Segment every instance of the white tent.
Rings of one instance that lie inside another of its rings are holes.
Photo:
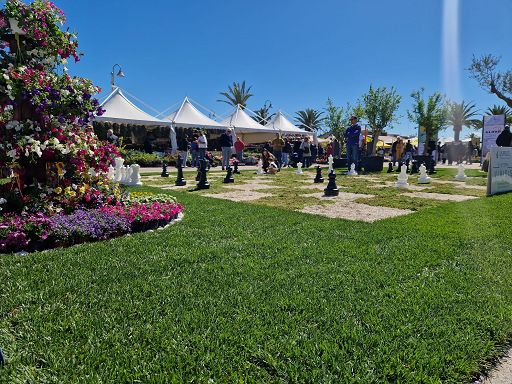
[[[120,88],[115,88],[106,99],[102,102],[102,108],[106,110],[102,116],[97,116],[94,120],[106,122],[121,123],[137,125],[154,126],[169,126],[171,125],[169,121],[159,119],[150,115],[139,108],[130,101],[123,93]]]
[[[279,132],[272,128],[266,127],[262,125],[249,116],[242,108],[239,104],[231,115],[230,115],[220,123],[220,124],[234,128],[238,132],[252,132],[256,133],[260,132],[267,133],[267,132],[274,133]]]
[[[177,143],[175,130],[170,122],[166,120],[162,120],[150,115],[139,108],[128,99],[123,93],[121,89],[117,86],[103,102],[101,105],[105,111],[102,116],[96,116],[94,120],[105,122],[129,124],[147,126],[169,126],[170,130],[170,135],[171,147],[173,154],[177,149]]]
[[[268,128],[271,128],[284,134],[296,134],[312,136],[312,133],[301,129],[296,126],[287,119],[281,111],[278,111],[274,118],[264,126]]]
[[[219,129],[226,129],[227,126],[217,122],[200,112],[197,108],[193,106],[188,97],[185,97],[179,109],[174,112],[170,115],[165,118],[171,122],[173,127],[188,128]]]

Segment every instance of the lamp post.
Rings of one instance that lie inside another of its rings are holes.
[[[115,88],[115,68],[116,66],[119,67],[119,71],[117,72],[117,76],[122,78],[125,77],[125,76],[120,65],[118,64],[114,64],[112,68],[111,75],[111,87],[113,91]]]

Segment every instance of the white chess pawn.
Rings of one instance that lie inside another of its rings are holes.
[[[459,164],[458,168],[458,172],[456,176],[455,177],[456,180],[460,181],[464,181],[466,180],[465,169],[463,164]]]
[[[297,166],[296,174],[303,174],[302,167],[303,164],[300,161],[299,163],[298,161]]]
[[[401,167],[401,171],[399,175],[398,174],[398,179],[395,185],[396,185],[397,188],[407,188],[409,185],[407,181],[408,179],[407,171],[407,167],[404,163]]]
[[[258,162],[257,168],[258,166],[257,173],[258,175],[262,175],[266,173],[263,170],[263,163],[261,159]]]
[[[111,164],[108,169],[108,173],[107,176],[110,181],[113,181],[115,177],[115,170],[113,166]]]
[[[115,182],[119,182],[121,181],[122,173],[121,173],[124,160],[123,158],[115,158],[115,173],[114,180]]]
[[[426,168],[424,164],[421,164],[420,168],[419,166],[419,171],[420,175],[418,179],[418,183],[421,184],[427,184],[431,182],[431,178],[427,176],[427,172]]]
[[[350,171],[346,174],[351,175],[358,175],[357,171],[355,169],[355,165],[353,162],[350,167]]]

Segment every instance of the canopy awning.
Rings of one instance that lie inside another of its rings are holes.
[[[242,108],[239,104],[231,115],[230,115],[220,123],[223,125],[234,128],[237,132],[258,133],[258,132],[265,133],[279,133],[279,131],[262,125],[249,116]]]
[[[265,125],[265,127],[274,129],[274,130],[278,131],[283,134],[296,134],[312,136],[312,132],[309,132],[299,128],[289,121],[284,115],[281,111],[278,111],[275,116],[270,122]]]
[[[193,106],[188,98],[186,96],[179,109],[174,112],[170,115],[165,118],[170,121],[174,127],[187,128],[219,129],[225,129],[229,127],[217,122],[200,112],[197,108]]]
[[[169,126],[171,125],[169,121],[159,119],[150,115],[139,108],[128,99],[123,93],[120,88],[115,88],[101,105],[105,111],[103,115],[94,117],[96,121],[138,125],[153,126]]]

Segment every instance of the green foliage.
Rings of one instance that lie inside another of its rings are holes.
[[[220,92],[220,95],[224,96],[226,100],[222,99],[218,99],[217,101],[226,103],[235,106],[239,105],[244,108],[247,106],[247,100],[254,95],[250,93],[252,86],[249,86],[246,90],[245,80],[241,83],[235,82],[231,85],[228,86],[228,92]]]
[[[473,55],[472,63],[468,69],[472,78],[476,80],[482,88],[495,95],[506,103],[510,107],[512,107],[512,70],[501,72],[497,70],[500,60],[500,58],[491,54],[487,54],[478,58]]]
[[[501,105],[497,105],[495,104],[487,109],[486,112],[487,115],[498,115],[505,114],[507,124],[512,124],[512,109],[506,106]]]
[[[321,129],[324,118],[322,118],[323,112],[315,109],[310,108],[306,108],[305,110],[296,111],[296,115],[295,119],[299,126],[301,128],[308,131],[317,131]]]
[[[143,167],[150,167],[161,166],[163,158],[156,154],[151,154],[135,150],[125,150],[121,152],[125,160],[125,164],[137,164]]]
[[[368,121],[372,131],[373,142],[377,143],[381,132],[396,118],[395,114],[401,102],[401,96],[397,94],[395,88],[391,87],[389,90],[385,87],[374,88],[371,85],[368,92],[362,96],[362,103],[361,107],[364,112],[364,116]],[[372,145],[372,154],[376,154],[376,145]]]
[[[468,103],[463,100],[462,103],[452,102],[447,102],[447,124],[453,126],[454,134],[454,140],[459,141],[461,131],[463,126],[470,127],[476,129],[482,128],[482,121],[479,119],[475,119],[472,117],[477,116],[478,112],[474,103]]]
[[[184,221],[165,230],[20,257],[11,254],[0,258],[0,279],[2,286],[0,305],[0,343],[8,361],[0,373],[0,382],[94,383],[101,382],[229,382],[279,383],[283,382],[436,383],[468,382],[491,358],[495,358],[512,333],[510,313],[512,298],[510,252],[512,240],[507,230],[512,203],[511,194],[424,209],[411,215],[370,224],[312,216],[277,208],[206,199],[193,193],[172,191],[188,207]]]
[[[335,136],[340,140],[343,136],[346,129],[346,124],[344,118],[344,111],[343,107],[337,107],[331,98],[328,98],[326,104],[325,113],[326,111],[326,116],[324,119],[324,124],[329,133]]]
[[[254,120],[258,122],[259,124],[266,125],[272,118],[275,114],[276,113],[270,113],[271,104],[269,105],[265,105],[259,109],[258,109],[254,111],[255,115],[256,116],[252,116]]]
[[[427,142],[431,140],[440,130],[445,128],[447,122],[446,118],[447,114],[447,109],[442,95],[437,92],[432,95],[430,95],[426,101],[423,97],[424,89],[417,90],[419,91],[415,91],[410,95],[413,99],[413,106],[412,110],[408,111],[408,118],[419,126],[425,128],[426,132]],[[425,154],[427,150],[427,146],[425,144]]]

